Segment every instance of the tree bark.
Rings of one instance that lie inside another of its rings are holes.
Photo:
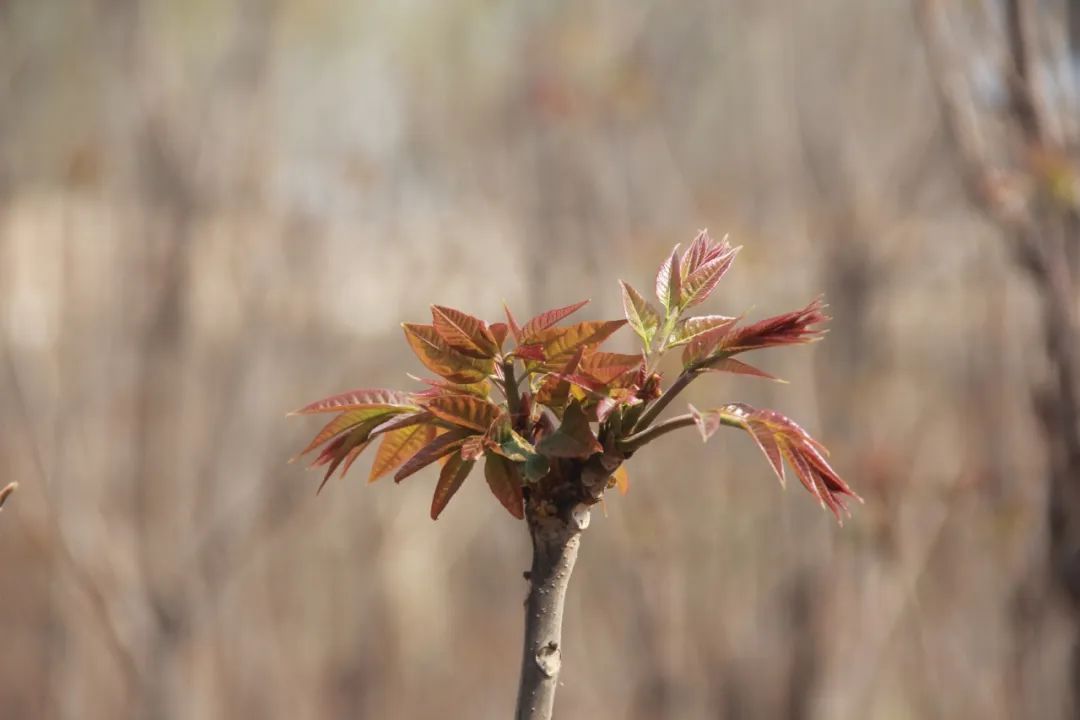
[[[526,503],[526,517],[533,544],[532,566],[527,576],[530,588],[526,604],[525,631],[516,720],[550,720],[561,666],[561,634],[566,590],[578,555],[581,533],[588,526],[590,515],[587,506],[580,504],[565,512],[556,512],[548,503]]]

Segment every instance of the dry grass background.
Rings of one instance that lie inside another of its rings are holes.
[[[587,534],[568,602],[565,669],[557,710],[562,718],[1065,718],[1067,627],[1044,578],[1044,459],[1028,399],[1028,378],[1043,372],[1030,287],[1011,269],[995,231],[965,203],[937,112],[912,11],[907,2],[666,3],[290,2],[9,0],[0,5],[0,486],[19,481],[0,518],[0,715],[13,718],[506,718],[516,689],[527,534],[472,481],[437,524],[426,518],[432,475],[366,486],[364,463],[315,498],[316,478],[285,462],[314,428],[283,414],[312,398],[356,386],[403,386],[418,368],[397,328],[435,301],[494,318],[504,298],[522,314],[591,296],[593,318],[619,314],[617,277],[646,287],[664,253],[704,225],[746,247],[710,308],[758,316],[791,308],[825,290],[835,320],[824,344],[763,356],[762,365],[792,385],[709,377],[691,392],[695,404],[741,399],[787,411],[832,447],[837,466],[868,501],[842,531],[801,491],[782,492],[746,438],[723,435],[704,447],[691,432],[659,443],[631,461],[632,493],[612,500]]]

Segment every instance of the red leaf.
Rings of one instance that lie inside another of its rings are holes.
[[[684,309],[699,304],[708,298],[732,264],[740,248],[728,248],[728,250],[714,258],[705,262],[688,274],[682,284],[682,296],[681,305]]]
[[[316,458],[307,468],[310,469],[324,465],[332,461],[338,454],[347,439],[348,435],[342,435],[335,439],[324,447],[320,454]]]
[[[514,338],[516,343],[520,344],[523,338],[522,329],[517,323],[508,307],[504,303],[504,311],[507,319],[507,323],[511,333]]]
[[[509,331],[509,327],[506,323],[499,322],[490,324],[489,329],[495,339],[500,351],[503,346]]]
[[[485,463],[485,477],[492,492],[499,501],[516,519],[524,519],[523,497],[521,480],[515,465],[499,455],[489,454]]]
[[[473,429],[481,433],[485,433],[501,412],[498,406],[491,403],[472,396],[462,395],[447,395],[429,399],[424,407],[433,414],[442,419],[460,426]]]
[[[763,378],[783,383],[787,382],[759,369],[749,364],[733,358],[720,358],[714,361],[710,361],[701,367],[702,370],[718,372],[727,372]]]
[[[782,486],[787,484],[781,457],[781,451],[777,440],[766,424],[755,420],[749,420],[746,425],[755,442],[764,454]]]
[[[433,328],[449,346],[467,356],[477,358],[493,358],[499,350],[499,344],[484,322],[480,319],[456,309],[435,305],[431,307],[433,321]]]
[[[492,359],[482,360],[468,357],[450,347],[435,330],[431,325],[404,323],[403,327],[408,341],[417,356],[426,367],[453,383],[470,384],[483,380],[493,371],[494,363]]]
[[[453,496],[461,486],[474,466],[474,462],[470,460],[463,460],[460,455],[452,455],[442,468],[439,479],[434,492],[430,514],[433,521],[437,518]]]
[[[435,438],[436,430],[435,426],[423,424],[403,427],[385,434],[372,466],[368,482],[373,482],[382,476],[388,473],[412,456]]]
[[[801,344],[815,341],[821,337],[822,331],[812,326],[825,322],[829,319],[822,311],[824,306],[821,297],[815,299],[802,309],[771,317],[748,326],[734,329],[724,343],[723,351],[734,353],[780,345]]]
[[[412,398],[410,393],[392,390],[376,389],[358,389],[328,397],[305,406],[289,414],[294,415],[333,412],[371,407],[383,407],[388,408],[413,406]]]
[[[369,427],[360,426],[337,438],[325,448],[320,456],[312,465],[313,467],[325,464],[329,465],[325,475],[317,490],[317,495],[325,485],[339,465],[345,460],[351,456],[346,467],[369,445],[368,435]]]
[[[688,250],[682,257],[682,274],[684,278],[692,274],[705,264],[732,250],[726,234],[719,243],[715,243],[708,234],[708,230],[701,230],[698,234]]]
[[[845,497],[850,497],[862,502],[861,498],[845,483],[827,462],[823,446],[792,420],[774,411],[757,409],[743,403],[734,403],[715,410],[700,412],[691,407],[691,411],[704,437],[708,437],[721,424],[737,427],[748,431],[766,457],[772,469],[783,484],[784,480],[783,458],[793,469],[803,485],[842,523],[842,513],[847,512]]]
[[[590,300],[585,300],[569,306],[546,311],[529,320],[522,329],[522,337],[527,340],[535,337],[537,333],[554,325],[566,317],[572,314],[587,304]]]
[[[347,453],[341,467],[340,477],[344,477],[347,473],[353,463],[366,448],[370,444],[371,440],[369,440],[354,448]]]
[[[437,460],[457,450],[471,433],[468,429],[460,428],[440,435],[410,458],[394,475],[395,482],[399,482]]]
[[[529,360],[537,362],[543,362],[546,358],[543,346],[537,343],[526,343],[518,346],[510,355],[525,360]]]
[[[676,245],[669,258],[663,263],[658,272],[656,280],[656,293],[664,308],[671,312],[678,309],[681,297],[681,273],[678,252],[678,245]]]

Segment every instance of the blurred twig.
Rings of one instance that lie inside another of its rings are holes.
[[[1045,19],[1031,0],[1007,0],[1003,10],[1006,65],[1000,78],[1009,102],[990,108],[979,106],[973,83],[966,79],[983,48],[962,46],[958,34],[951,32],[948,4],[931,0],[917,0],[915,7],[945,126],[952,137],[963,182],[976,207],[998,223],[1018,265],[1027,272],[1039,297],[1045,356],[1051,369],[1047,382],[1032,382],[1032,395],[1049,456],[1047,521],[1049,573],[1070,601],[1074,626],[1080,626],[1080,333],[1075,310],[1080,282],[1080,223],[1076,196],[1077,178],[1075,150],[1054,133],[1051,114],[1042,97],[1041,65],[1072,61],[1044,57],[1036,24]],[[1075,709],[1080,709],[1080,641],[1073,632],[1073,676]]]
[[[13,494],[18,489],[18,482],[11,482],[2,489],[0,489],[0,509],[2,509],[9,496]]]
[[[77,558],[65,533],[59,511],[49,492],[48,473],[38,432],[33,421],[10,348],[4,355],[9,375],[14,403],[22,420],[22,425],[30,436],[29,446],[34,465],[40,480],[52,545],[48,544],[35,533],[32,538],[41,545],[45,555],[55,554],[75,584],[89,600],[91,610],[122,675],[126,688],[130,691],[138,686],[142,674],[133,649],[125,640],[118,621],[123,615],[114,598],[104,590],[92,571]],[[4,489],[3,497],[9,496],[18,484],[13,482]]]

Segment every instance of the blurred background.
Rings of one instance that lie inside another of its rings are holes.
[[[723,433],[704,446],[693,432],[667,437],[630,462],[631,492],[595,512],[569,593],[559,718],[1071,718],[1076,613],[1063,564],[1075,529],[1075,413],[1073,300],[1054,255],[1022,250],[1051,236],[1076,259],[1076,56],[1080,27],[1073,3],[808,0],[672,3],[439,1],[3,0],[0,4],[0,484],[21,484],[0,513],[0,715],[6,718],[507,718],[516,694],[529,539],[475,476],[436,524],[427,519],[434,472],[367,486],[367,458],[316,497],[317,475],[287,462],[319,425],[284,413],[318,397],[360,386],[412,387],[404,373],[419,371],[397,323],[425,320],[432,301],[496,320],[505,299],[520,317],[591,296],[585,318],[621,316],[619,277],[647,290],[664,255],[703,226],[745,248],[706,310],[755,318],[797,307],[824,291],[834,318],[826,342],[757,357],[790,386],[719,375],[696,382],[687,399],[706,408],[737,399],[787,412],[831,447],[836,467],[867,501],[841,529],[797,486],[783,492],[748,437]]]

